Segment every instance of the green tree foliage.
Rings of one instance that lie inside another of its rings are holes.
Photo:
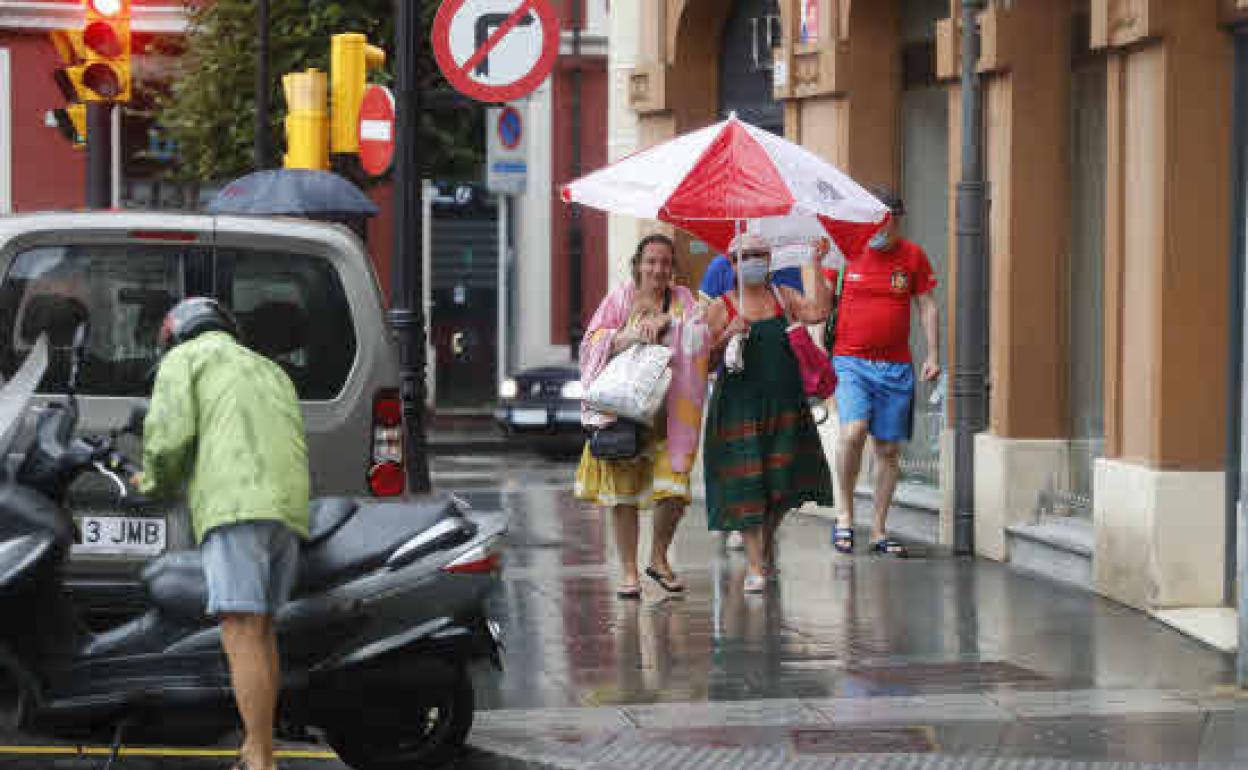
[[[253,171],[256,52],[256,0],[217,0],[207,3],[187,2],[192,22],[174,72],[157,101],[157,122],[165,133],[176,141],[180,158],[173,174],[184,180],[220,181]],[[280,83],[282,74],[314,67],[328,72],[330,35],[342,32],[360,32],[388,52],[385,71],[371,75],[373,81],[392,83],[394,67],[394,0],[270,0],[272,96],[272,129],[279,162],[284,143],[285,102]],[[462,179],[478,177],[482,153],[482,110],[472,103],[422,113],[424,171],[436,178]],[[427,92],[446,92],[447,86],[426,43],[421,62],[422,83]],[[427,31],[438,3],[424,2]]]

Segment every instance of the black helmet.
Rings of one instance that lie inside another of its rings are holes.
[[[191,297],[180,302],[167,312],[163,320],[159,337],[159,344],[162,351],[166,351],[205,332],[212,331],[221,331],[229,334],[237,340],[241,337],[239,326],[233,315],[214,299],[203,297]]]

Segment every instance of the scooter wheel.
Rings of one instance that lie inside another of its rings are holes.
[[[469,673],[461,668],[454,686],[440,693],[393,693],[391,697],[378,699],[384,710],[379,713],[371,713],[359,723],[327,730],[326,739],[342,761],[355,770],[431,770],[448,764],[461,753],[472,725],[474,713],[474,691]]]

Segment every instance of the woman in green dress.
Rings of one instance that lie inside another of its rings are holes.
[[[749,566],[743,589],[749,593],[763,593],[767,579],[776,573],[773,562],[777,529],[786,513],[810,500],[830,507],[835,499],[829,467],[807,402],[798,364],[786,336],[790,323],[819,323],[827,317],[830,298],[823,281],[812,280],[812,296],[806,297],[791,289],[774,290],[769,286],[770,248],[763,239],[747,235],[734,242],[743,291],[726,293],[707,309],[707,320],[716,352],[722,354],[735,335],[745,335],[740,355],[730,354],[715,388],[706,417],[704,463],[709,529],[743,532]]]

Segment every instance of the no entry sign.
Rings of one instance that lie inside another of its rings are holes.
[[[395,100],[389,89],[378,85],[370,85],[366,90],[361,104],[359,126],[359,159],[362,167],[369,175],[380,176],[388,171],[393,160],[395,149]]]
[[[469,97],[486,102],[501,102],[517,99],[533,91],[549,74],[558,55],[560,38],[558,20],[549,0],[444,0],[435,18],[432,35],[435,57],[444,75],[452,86]]]

